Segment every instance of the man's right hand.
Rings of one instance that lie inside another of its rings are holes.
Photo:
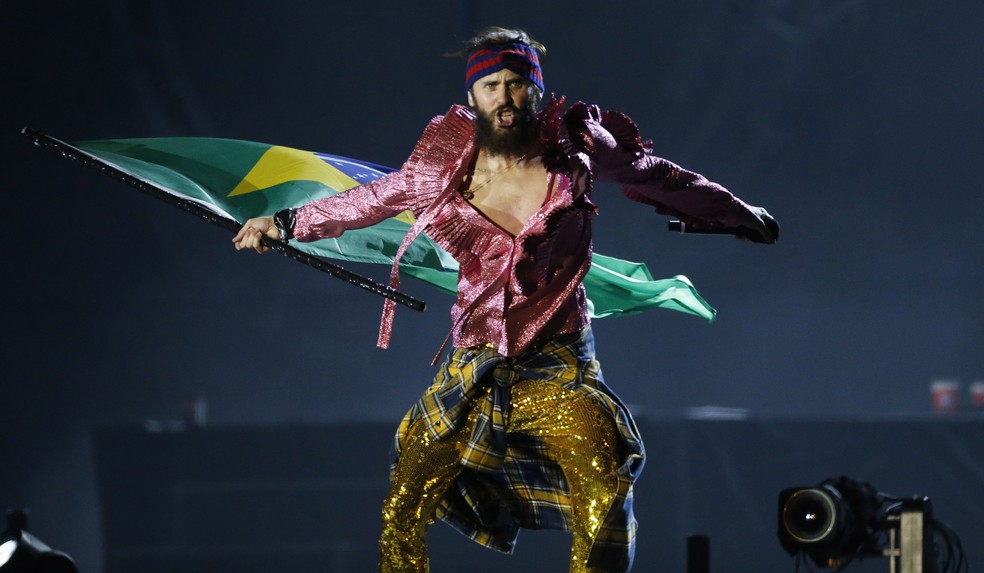
[[[265,235],[269,238],[277,240],[281,238],[279,230],[274,223],[272,216],[254,218],[247,220],[237,234],[232,240],[237,250],[248,249],[253,249],[262,254],[270,250],[261,243],[261,237]]]

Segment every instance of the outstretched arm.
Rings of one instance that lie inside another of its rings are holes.
[[[398,214],[409,208],[404,174],[401,169],[376,180],[329,197],[313,201],[291,212],[289,220],[281,220],[278,225],[273,215],[248,219],[233,239],[236,250],[253,249],[262,254],[270,250],[261,243],[262,236],[277,240],[295,238],[302,242],[309,242],[324,238],[338,237],[346,230],[366,227]]]
[[[617,112],[602,112],[595,106],[574,105],[568,113],[567,123],[572,143],[590,159],[591,169],[597,177],[620,184],[625,195],[633,200],[656,207],[657,212],[678,217],[696,227],[741,229],[735,235],[749,237],[759,242],[774,243],[777,238],[772,228],[776,228],[775,221],[764,208],[748,205],[721,186],[708,180],[699,174],[685,169],[665,159],[651,155],[649,145],[643,142],[635,125],[629,118]]]
[[[616,169],[616,181],[622,184],[623,193],[633,200],[656,207],[657,212],[679,217],[698,229],[726,228],[733,231],[738,238],[770,244],[776,243],[777,237],[774,229],[778,228],[774,218],[764,208],[750,205],[731,194],[728,190],[696,173],[688,171],[664,159],[646,155],[628,165]]]

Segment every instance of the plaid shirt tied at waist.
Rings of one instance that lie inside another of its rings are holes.
[[[536,448],[513,447],[520,437],[509,433],[510,389],[522,380],[539,380],[590,396],[615,421],[625,454],[618,469],[619,493],[592,548],[590,561],[622,566],[622,571],[630,568],[634,552],[636,523],[632,509],[632,486],[642,469],[645,457],[644,448],[633,418],[618,398],[605,384],[595,357],[593,336],[589,327],[581,332],[557,336],[514,358],[503,356],[491,347],[456,348],[443,362],[433,384],[407,413],[400,425],[394,444],[396,456],[402,451],[402,443],[412,423],[426,419],[427,428],[437,440],[448,437],[473,415],[474,422],[461,462],[465,469],[443,498],[437,516],[477,542],[499,551],[511,553],[520,527],[536,529],[567,529],[571,510],[562,471],[554,461],[535,454]],[[502,491],[519,493],[506,498],[524,500],[520,507],[504,505]]]

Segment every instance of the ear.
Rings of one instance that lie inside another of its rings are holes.
[[[469,90],[467,93],[467,97],[468,105],[474,107],[475,105],[475,101],[471,91]]]

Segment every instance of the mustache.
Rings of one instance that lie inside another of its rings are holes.
[[[507,103],[490,110],[486,113],[477,115],[474,136],[476,145],[494,154],[501,154],[518,156],[529,151],[530,145],[536,142],[539,131],[539,123],[536,117],[535,111],[527,106],[518,107],[511,103]],[[510,110],[514,116],[511,130],[500,133],[495,130],[496,115],[505,110]]]
[[[504,104],[490,111],[488,114],[489,117],[493,117],[503,111],[511,111],[518,115],[522,112],[519,108],[512,104]]]

